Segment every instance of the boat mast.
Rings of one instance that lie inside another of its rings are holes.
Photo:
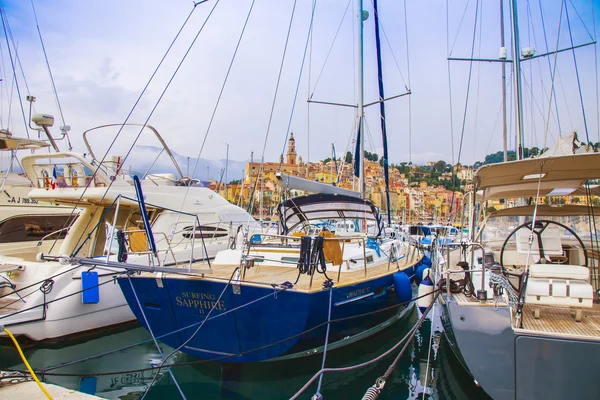
[[[502,73],[502,104],[503,126],[503,159],[505,162],[508,161],[507,137],[506,102],[506,63],[502,61],[501,65]],[[504,0],[500,0],[500,11],[501,47],[503,54],[500,55],[505,57],[506,51],[505,44],[505,38],[504,15]]]
[[[512,0],[511,4],[512,12],[512,21],[513,73],[515,96],[515,108],[517,143],[517,160],[523,159],[523,118],[522,93],[520,67],[520,51],[519,38],[518,23],[517,0]]]
[[[363,0],[357,0],[358,4],[358,119],[359,128],[358,128],[360,140],[359,145],[359,151],[357,155],[359,158],[359,191],[364,200],[366,197],[366,192],[364,168],[364,98],[363,69],[364,65],[363,44]]]

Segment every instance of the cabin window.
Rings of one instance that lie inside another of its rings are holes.
[[[77,216],[69,214],[58,214],[54,215],[28,215],[9,218],[0,223],[0,243],[22,242],[31,241],[38,241],[51,233],[72,225]],[[55,239],[61,236],[57,235],[49,238]],[[61,235],[64,239],[65,232]]]
[[[299,262],[300,258],[298,257],[281,257],[281,260],[284,262],[290,262],[295,263]]]
[[[373,263],[374,258],[373,257],[372,255],[369,255],[366,257],[367,263]]]
[[[195,239],[203,239],[223,237],[228,236],[228,231],[225,229],[212,226],[199,226],[198,228],[197,226],[193,235]],[[184,228],[182,233],[183,237],[188,239],[192,237],[192,231],[194,231],[194,226],[189,226]]]

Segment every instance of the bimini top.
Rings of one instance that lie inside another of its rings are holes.
[[[383,223],[380,216],[379,209],[370,202],[356,197],[336,194],[311,194],[311,195],[296,197],[290,199],[279,204],[278,211],[281,226],[284,234],[286,234],[302,223],[320,220],[355,219],[375,221],[377,228],[377,236],[379,236],[383,228]]]
[[[536,196],[539,187],[539,196],[561,196],[572,195],[584,190],[582,189],[587,180],[600,178],[600,153],[587,153],[534,158],[517,161],[507,162],[481,166],[475,176],[475,183],[477,190],[483,190],[483,198],[488,199],[494,198],[527,197]]]
[[[600,217],[600,207],[595,207],[584,205],[567,204],[563,205],[551,205],[539,204],[536,211],[534,205],[521,206],[503,209],[495,211],[489,217],[520,216],[526,216],[531,217],[535,210],[538,217],[567,216],[591,216]]]

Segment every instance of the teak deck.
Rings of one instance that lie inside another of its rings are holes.
[[[294,283],[298,277],[298,269],[294,266],[287,267],[263,265],[256,263],[254,267],[247,270],[244,277],[241,281],[245,284],[268,285],[278,285],[288,282]],[[326,273],[329,278],[333,280],[334,286],[338,287],[351,285],[365,281],[365,270],[361,268],[351,271],[344,270],[346,268],[343,264],[339,282],[338,281],[338,269],[327,270]],[[171,274],[163,274],[164,277],[183,279],[212,279],[229,281],[238,265],[219,265],[212,267],[213,272],[202,277]],[[402,259],[397,263],[391,263],[388,268],[388,262],[379,265],[367,267],[367,278],[370,279],[394,273],[409,268],[419,260],[415,257],[414,261],[407,264]],[[327,279],[325,275],[315,272],[311,283],[311,277],[306,274],[302,274],[297,282],[294,286],[294,291],[313,292],[323,290],[323,284]],[[142,276],[151,277],[156,277],[155,273],[143,273]],[[199,267],[194,264],[194,268]]]
[[[576,322],[574,317],[575,309],[566,307],[529,305],[525,304],[523,311],[523,328],[516,331],[533,332],[554,335],[577,337],[594,340],[600,340],[600,304],[594,304],[592,308],[583,308],[583,317],[580,322]],[[537,308],[540,309],[540,318],[535,320],[533,310]]]

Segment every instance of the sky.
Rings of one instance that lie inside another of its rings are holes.
[[[152,0],[5,0],[0,3],[9,40],[1,39],[0,125],[23,137],[29,104],[18,102],[17,86],[22,99],[28,94],[35,95],[34,112],[55,115],[54,135],[62,123],[37,29],[42,37],[65,123],[71,127],[70,137],[75,150],[85,152],[81,133],[98,125],[124,123],[149,123],[157,129],[175,153],[193,158],[249,160],[251,156],[276,162],[285,146],[288,132],[294,132],[297,150],[305,162],[331,157],[332,142],[338,156],[353,148],[355,109],[306,102],[309,97],[316,101],[357,104],[356,6],[354,0],[316,0],[312,39],[308,40],[312,1],[274,0],[210,0],[195,7],[191,0],[156,1]],[[386,102],[390,163],[411,162],[419,164],[440,160],[470,164],[502,149],[501,90],[500,63],[447,62],[447,56],[497,59],[500,46],[499,1],[453,0],[447,13],[445,0],[378,0],[381,25],[383,70],[386,97],[404,94],[409,87],[412,94]],[[571,51],[522,63],[525,135],[525,147],[549,145],[560,135],[576,130],[582,140],[598,141],[597,68],[594,45],[576,50],[579,84]],[[522,47],[535,47],[537,54],[571,46],[565,11],[560,1],[518,1]],[[593,41],[595,20],[600,16],[600,1],[570,0],[566,2],[574,45]],[[372,1],[365,0],[363,8],[371,15],[364,23],[365,104],[378,100]],[[383,154],[378,105],[366,108],[366,150]],[[138,131],[130,128],[119,135],[110,153],[124,155],[131,148]],[[97,156],[105,153],[117,131],[89,134]],[[513,87],[508,84],[509,149],[515,147]],[[509,8],[505,5],[508,55],[511,59]],[[159,145],[153,137],[144,133],[136,144]],[[506,64],[508,81],[512,81],[511,63]],[[545,37],[539,5],[543,3]],[[135,151],[128,162],[135,163]],[[11,65],[18,64],[15,74]]]

